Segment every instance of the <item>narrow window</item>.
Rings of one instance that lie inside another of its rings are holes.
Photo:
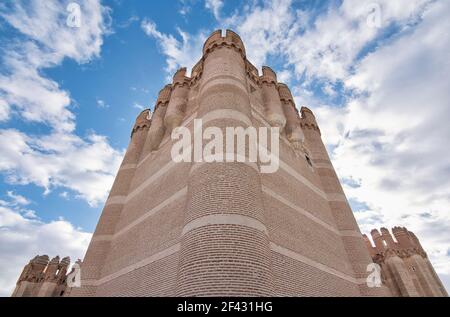
[[[306,160],[308,164],[312,167],[312,163],[310,158],[308,157],[310,156],[305,155]]]

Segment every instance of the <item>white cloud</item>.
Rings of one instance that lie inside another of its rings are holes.
[[[9,119],[9,113],[10,109],[8,103],[4,100],[0,99],[0,122],[3,121],[5,121]]]
[[[92,205],[97,205],[105,200],[121,161],[123,154],[112,148],[108,143],[106,138],[93,133],[84,140],[72,134],[57,133],[43,136],[30,136],[13,129],[0,130],[0,151],[2,155],[0,159],[0,171],[6,173],[8,182],[14,184],[28,184],[32,183],[42,187],[48,192],[55,187],[62,187],[70,189],[76,192],[78,196]]]
[[[188,15],[191,11],[193,3],[197,0],[179,0],[179,4],[180,8],[178,11],[182,16],[185,16]]]
[[[161,49],[163,54],[167,56],[167,65],[166,70],[170,77],[179,67],[186,67],[190,70],[201,57],[203,44],[207,37],[206,33],[202,31],[195,36],[192,36],[181,29],[177,27],[177,32],[180,39],[175,38],[172,34],[167,35],[158,31],[155,23],[148,19],[142,21],[141,26],[144,32],[149,36],[157,40],[157,42]]]
[[[377,1],[381,9],[381,28],[374,28],[366,23],[373,1],[346,0],[339,4],[331,4],[326,11],[315,16],[311,9],[296,11],[289,0],[252,2],[230,17],[222,17],[219,23],[237,31],[245,42],[249,59],[259,68],[271,57],[279,61],[283,70],[294,68],[294,73],[290,76],[281,71],[281,77],[298,81],[292,89],[298,105],[309,105],[315,112],[338,173],[343,180],[351,180],[360,186],[345,186],[346,193],[351,198],[368,206],[368,210],[356,213],[361,229],[366,232],[375,227],[404,225],[418,235],[443,280],[450,281],[449,231],[450,225],[450,171],[448,141],[450,130],[448,125],[450,97],[448,90],[450,66],[448,59],[450,48],[448,16],[450,12],[450,3],[424,0]],[[342,104],[337,107],[314,92],[311,83],[320,84],[320,91],[330,97],[343,96]],[[395,36],[386,38],[393,31]]]
[[[28,205],[31,203],[28,199],[23,196],[19,194],[16,194],[12,191],[8,191],[7,194],[8,198],[12,201],[9,203],[13,206],[23,206]]]
[[[38,65],[48,65],[52,63],[58,63],[63,59],[67,57],[75,60],[80,63],[91,61],[92,57],[98,57],[100,53],[103,42],[103,36],[108,30],[110,22],[109,13],[109,9],[96,0],[83,0],[77,1],[81,9],[81,28],[76,28],[68,27],[66,22],[69,14],[67,7],[72,1],[68,0],[58,1],[53,0],[47,1],[40,1],[36,0],[28,1],[19,0],[10,3],[0,12],[0,16],[29,39],[39,44],[49,54],[44,56],[35,56],[34,62]]]
[[[219,21],[219,25],[235,30],[240,35],[244,42],[249,60],[259,69],[266,63],[269,55],[281,54],[289,44],[288,39],[293,30],[293,25],[295,21],[295,10],[291,8],[292,0],[276,0],[274,1],[263,1],[263,5],[259,5],[256,1],[249,5],[244,6],[242,12],[238,12],[230,17],[224,17]]]
[[[14,107],[15,111],[26,121],[30,121],[48,124],[56,129],[64,131],[71,131],[75,129],[74,116],[68,109],[70,105],[70,98],[67,92],[60,90],[57,83],[41,76],[38,69],[34,68],[29,62],[24,60],[25,56],[16,56],[17,52],[8,51],[4,57],[9,65],[9,74],[0,74],[0,92],[4,94],[4,97],[10,108]],[[27,50],[28,53],[23,52],[24,55],[29,53],[38,55],[35,44],[29,44],[22,50]]]
[[[15,286],[15,284],[23,268],[33,256],[47,254],[51,258],[57,255],[61,257],[70,256],[73,263],[79,258],[83,258],[84,254],[92,235],[79,229],[74,228],[72,224],[62,219],[47,223],[34,219],[26,218],[16,211],[9,208],[0,206],[0,296],[10,296]]]
[[[133,105],[133,109],[134,108],[141,110],[144,110],[146,107],[140,104],[135,102]]]
[[[328,141],[336,146],[333,152],[333,161],[341,177],[360,180],[360,187],[345,187],[349,196],[364,202],[369,206],[369,211],[356,214],[364,232],[382,224],[387,226],[404,225],[417,234],[427,250],[439,273],[450,275],[450,259],[447,253],[450,243],[449,229],[450,225],[450,164],[448,160],[450,151],[447,146],[450,129],[447,121],[450,116],[448,87],[450,87],[448,55],[450,48],[450,38],[444,34],[450,27],[448,17],[450,6],[449,2],[437,2],[428,7],[422,16],[423,20],[412,32],[408,32],[391,43],[380,48],[363,59],[356,68],[355,73],[346,80],[345,85],[362,93],[354,96],[345,109],[339,111],[344,123],[340,129],[324,124],[324,135],[336,134]],[[319,111],[319,119],[324,122],[331,119],[321,116]]]
[[[73,28],[66,25],[68,13],[65,9],[70,1],[35,1],[16,1],[0,6],[0,17],[21,33],[20,41],[4,44],[4,50],[3,61],[7,70],[0,73],[0,90],[3,100],[0,104],[0,117],[5,117],[5,101],[9,108],[15,108],[19,115],[26,120],[48,124],[55,129],[67,131],[73,131],[75,127],[74,116],[69,109],[71,102],[69,94],[65,91],[60,90],[59,85],[55,82],[44,77],[40,73],[41,69],[55,66],[61,63],[66,57],[81,63],[89,62],[91,59],[99,56],[104,35],[108,32],[109,10],[101,5],[99,1],[78,1],[82,14],[82,23],[80,28]]]
[[[205,0],[205,7],[211,11],[215,17],[215,18],[219,20],[220,18],[220,11],[224,5],[223,0]]]
[[[110,107],[105,101],[101,99],[97,99],[96,102],[98,107],[101,108],[108,108]]]
[[[292,76],[292,72],[288,70],[282,70],[277,73],[277,78],[278,82],[285,83],[290,83]]]
[[[56,82],[42,75],[42,69],[58,66],[66,58],[72,59],[79,63],[85,63],[99,56],[104,37],[109,31],[109,9],[102,6],[98,0],[77,1],[81,8],[81,28],[73,28],[66,25],[68,13],[65,8],[70,1],[16,1],[0,6],[0,17],[20,33],[20,41],[2,43],[4,68],[0,73],[0,120],[9,120],[11,112],[16,114],[26,122],[34,122],[48,126],[51,130],[48,134],[32,135],[13,129],[0,129],[0,146],[2,155],[0,159],[0,171],[7,175],[7,182],[15,184],[33,184],[43,187],[48,193],[52,188],[60,186],[73,190],[77,196],[87,201],[94,206],[105,199],[123,153],[112,148],[106,138],[91,132],[85,140],[75,134],[76,119],[71,110],[72,101],[69,92],[62,90]],[[109,106],[100,98],[96,104],[101,107]]]

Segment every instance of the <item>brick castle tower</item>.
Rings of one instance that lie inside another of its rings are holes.
[[[321,139],[321,133],[312,111],[304,107],[298,112],[288,86],[278,82],[275,72],[268,67],[262,67],[262,76],[247,59],[244,45],[239,36],[228,29],[224,36],[220,30],[213,32],[204,45],[202,58],[193,68],[189,78],[184,67],[175,73],[172,84],[166,85],[160,92],[153,113],[146,109],[138,117],[131,134],[131,140],[81,267],[81,288],[73,288],[70,296],[371,296],[418,295],[414,293],[399,293],[393,289],[392,275],[381,287],[371,288],[366,285],[367,268],[378,249],[369,252]],[[172,160],[171,149],[174,142],[170,137],[174,128],[182,126],[194,131],[194,119],[202,119],[204,128],[215,127],[223,131],[228,127],[279,127],[279,170],[274,173],[260,173],[261,162],[207,162],[177,163]],[[437,288],[432,292],[425,295],[437,295]]]
[[[375,248],[365,234],[364,237],[369,251],[372,257],[374,262],[380,265],[384,284],[388,286],[394,296],[410,297],[411,296],[425,296],[429,297],[442,296],[449,296],[446,291],[415,234],[402,227],[394,227],[392,231],[396,241],[395,242],[390,232],[385,228],[381,228],[381,234],[377,229],[371,230],[371,235],[375,244]]]
[[[19,278],[15,289],[11,297],[55,297],[64,296],[68,290],[66,281],[68,268],[70,263],[70,257],[65,257],[60,261],[58,256],[54,258],[50,261],[47,255],[37,256],[31,260],[24,268]]]

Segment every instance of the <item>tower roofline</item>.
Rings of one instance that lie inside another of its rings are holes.
[[[244,57],[246,56],[245,46],[240,36],[235,32],[229,29],[227,29],[224,36],[222,36],[222,30],[218,29],[210,34],[210,35],[206,40],[203,46],[203,55],[205,55],[211,47],[220,43],[227,43],[235,47],[241,51]]]

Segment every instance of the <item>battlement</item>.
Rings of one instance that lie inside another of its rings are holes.
[[[276,85],[277,83],[277,76],[275,72],[269,67],[267,66],[263,66],[262,69],[262,75],[260,78],[260,82],[263,83],[272,83]]]
[[[448,296],[448,295],[419,241],[415,234],[404,227],[396,227],[392,228],[392,235],[387,228],[383,227],[380,230],[376,229],[371,230],[370,235],[373,241],[373,244],[367,235],[363,235],[368,250],[372,260],[380,266],[383,283],[388,286],[394,296]]]
[[[295,105],[294,99],[291,92],[289,88],[286,84],[282,83],[278,83],[278,89],[280,96],[281,101],[291,102],[295,107]]]
[[[161,105],[165,105],[169,102],[171,93],[172,91],[172,86],[173,85],[169,84],[162,89],[160,91],[156,102],[155,109]]]
[[[238,34],[231,30],[227,29],[224,37],[222,37],[222,30],[217,30],[212,33],[208,38],[205,43],[203,47],[203,55],[206,55],[216,47],[223,45],[233,47],[241,52],[242,56],[246,56],[245,46],[244,46],[243,42]]]
[[[244,69],[249,83],[248,88],[255,98],[253,102],[258,103],[261,110],[265,113],[266,119],[271,126],[278,127],[284,132],[296,152],[306,152],[305,138],[301,126],[318,130],[317,124],[311,111],[307,108],[303,109],[310,112],[302,119],[296,106],[291,91],[285,83],[278,83],[276,72],[268,66],[263,66],[260,74],[257,68],[246,58],[244,45],[240,37],[234,31],[226,30],[224,37],[221,30],[216,30],[209,36],[204,45],[202,58],[193,66],[190,77],[188,77],[186,67],[179,68],[174,74],[172,84],[166,85],[160,92],[152,115],[159,119],[146,120],[144,116],[139,116],[132,133],[143,127],[151,126],[152,145],[147,145],[143,151],[147,155],[150,148],[152,152],[158,148],[160,140],[183,120],[190,107],[189,100],[195,100],[195,94],[199,91],[197,85],[201,80],[204,72],[205,61],[209,53],[221,47],[233,48],[241,53],[244,61]],[[162,111],[156,111],[163,106]]]
[[[404,227],[396,227],[392,228],[392,235],[387,228],[382,227],[380,230],[374,228],[370,233],[374,245],[370,240],[367,235],[363,235],[365,241],[368,249],[371,255],[381,255],[383,256],[392,253],[403,257],[413,253],[426,257],[427,256],[422,247],[419,241],[415,235]]]
[[[190,80],[192,80],[187,76],[186,75],[187,69],[186,67],[182,67],[176,71],[173,77],[173,82],[172,86],[173,88],[179,85],[181,86],[184,85],[188,85]]]
[[[132,131],[131,135],[132,137],[134,133],[141,129],[149,128],[151,123],[151,114],[150,109],[145,109],[138,115],[136,119],[135,124]]]
[[[35,296],[63,296],[67,289],[66,280],[69,266],[70,266],[70,257],[64,257],[61,261],[59,256],[54,257],[50,261],[48,255],[38,255],[29,261],[29,262],[24,268],[16,284],[16,288],[12,296],[14,297]],[[76,263],[80,263],[79,259]]]
[[[24,281],[32,282],[37,283],[47,280],[60,281],[65,278],[65,274],[70,263],[70,257],[65,257],[60,261],[59,255],[55,257],[50,261],[48,255],[44,255],[40,256],[38,255],[31,260],[24,268],[19,278],[18,283]]]
[[[320,130],[314,114],[313,113],[309,108],[303,106],[300,111],[301,115],[301,119],[300,124],[302,128],[307,129],[312,129],[318,131],[320,134]]]

